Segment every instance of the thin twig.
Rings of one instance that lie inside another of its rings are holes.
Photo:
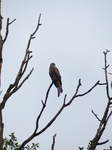
[[[54,150],[55,141],[56,135],[56,133],[53,137],[53,142],[51,148],[51,150]]]
[[[19,85],[17,88],[17,90],[20,88],[29,77],[32,73],[34,69],[35,68],[32,68],[28,75],[27,75]]]
[[[15,19],[9,23],[9,18],[7,18],[7,19],[6,32],[5,37],[3,41],[3,45],[4,44],[8,36],[9,30],[9,25],[10,25],[17,19]]]
[[[98,120],[99,121],[101,122],[102,121],[98,118],[97,113],[96,115],[92,109],[91,111]]]
[[[98,145],[102,145],[107,143],[108,142],[110,141],[108,140],[106,140],[106,141],[98,143],[96,144]]]
[[[105,78],[107,86],[106,85],[106,89],[108,100],[110,98],[109,93],[109,89],[108,80],[107,73],[107,69],[109,65],[107,65],[107,61],[106,58],[107,60],[106,56],[107,58],[107,53],[111,51],[107,50],[106,51],[105,53],[104,51],[104,56],[105,68],[104,67],[105,73]]]
[[[86,92],[81,94],[77,94],[79,89],[81,85],[81,80],[79,78],[79,81],[76,91],[74,95],[69,102],[64,105],[67,106],[71,104],[73,100],[77,97],[81,97],[89,93],[98,85],[100,85],[99,82],[101,81],[98,81],[94,84],[96,85],[92,85],[94,86],[92,87],[87,91]]]
[[[108,116],[106,121],[108,121],[111,115],[112,115],[112,111],[111,111]]]

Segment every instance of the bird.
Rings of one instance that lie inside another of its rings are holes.
[[[60,73],[55,64],[56,63],[51,63],[49,69],[49,74],[51,78],[52,81],[56,87],[58,92],[58,98],[59,96],[61,95],[59,94],[63,92],[62,85],[61,77]]]

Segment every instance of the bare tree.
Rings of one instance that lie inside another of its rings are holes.
[[[104,61],[105,65],[103,69],[104,69],[105,75],[105,80],[106,84],[105,82],[106,87],[107,103],[107,107],[106,105],[105,111],[101,120],[97,115],[97,113],[96,115],[92,109],[92,112],[99,122],[99,126],[97,130],[96,134],[92,141],[90,143],[88,147],[88,150],[93,150],[97,147],[95,146],[102,145],[108,142],[110,140],[102,141],[104,142],[99,142],[100,139],[103,133],[108,122],[111,115],[112,115],[112,111],[111,107],[112,103],[112,97],[110,97],[109,90],[108,74],[107,70],[109,66],[107,63],[107,55],[109,51],[110,50],[105,50],[107,51],[102,53],[104,53]]]
[[[79,89],[82,85],[81,83],[81,79],[79,79],[76,90],[71,98],[71,99],[66,102],[67,96],[67,95],[64,96],[63,103],[59,110],[57,112],[51,120],[49,120],[47,124],[40,130],[39,129],[39,125],[40,119],[46,107],[47,101],[48,101],[49,93],[52,87],[53,83],[53,81],[50,85],[46,93],[45,99],[41,101],[42,103],[42,107],[39,114],[36,119],[35,129],[34,130],[32,134],[25,140],[23,142],[18,149],[18,150],[22,150],[26,144],[32,140],[34,138],[38,136],[48,129],[52,124],[65,108],[72,104],[72,103],[76,98],[85,96],[86,95],[92,91],[95,87],[99,85],[99,86],[106,85],[108,103],[103,117],[101,121],[94,112],[93,110],[92,112],[98,120],[99,122],[100,120],[100,124],[96,134],[94,138],[91,142],[89,148],[89,150],[91,150],[95,149],[97,145],[105,144],[105,143],[109,141],[107,140],[101,143],[99,143],[99,141],[101,137],[109,119],[112,113],[112,110],[109,114],[109,110],[110,106],[112,103],[111,101],[112,99],[109,95],[109,90],[107,74],[107,70],[108,66],[106,62],[106,56],[108,52],[107,50],[105,53],[104,51],[105,59],[105,69],[104,67],[105,73],[106,83],[100,83],[100,81],[97,81],[91,88],[86,91],[82,93],[79,93]],[[32,51],[29,50],[31,43],[31,41],[36,37],[34,37],[38,30],[41,25],[40,21],[41,15],[40,13],[38,20],[38,22],[36,28],[32,34],[30,35],[26,49],[24,58],[18,71],[17,75],[13,84],[10,84],[0,104],[0,149],[2,149],[3,145],[3,129],[4,125],[2,119],[2,110],[4,109],[7,102],[11,96],[13,94],[18,91],[25,82],[29,77],[31,74],[33,70],[33,67],[31,70],[26,76],[26,77],[22,79],[22,78],[25,73],[28,66],[29,62],[32,57]],[[1,13],[1,0],[0,2],[0,74],[1,76],[2,57],[2,52],[4,43],[5,43],[8,36],[9,31],[9,27],[16,19],[12,20],[14,21],[9,22],[9,17],[7,20],[6,29],[6,33],[4,38],[3,39],[1,34],[2,26],[2,18],[3,20]],[[56,134],[53,138],[52,150],[54,149],[55,139]]]

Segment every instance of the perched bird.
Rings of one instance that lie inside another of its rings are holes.
[[[51,63],[49,69],[49,74],[54,84],[57,88],[58,93],[58,97],[61,95],[59,94],[63,92],[62,87],[61,76],[59,70],[55,67],[55,63]]]

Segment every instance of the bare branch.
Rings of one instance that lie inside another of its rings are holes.
[[[65,105],[67,94],[65,94],[63,105]]]
[[[82,94],[77,94],[79,89],[81,85],[81,80],[79,78],[79,81],[76,91],[74,95],[69,102],[64,105],[67,106],[71,104],[73,100],[77,97],[81,97],[87,94],[93,90],[97,85],[101,85],[98,83],[101,81],[97,81],[93,87],[92,87],[86,92]]]
[[[0,105],[0,110],[4,108],[5,104],[11,95],[15,93],[23,84],[29,77],[31,74],[33,70],[33,68],[30,72],[23,80],[19,85],[19,83],[23,75],[23,73],[21,72],[19,72],[17,77],[16,78],[14,83],[12,85],[11,83],[8,89],[7,89],[6,93],[3,98],[3,100]],[[27,64],[29,62],[28,60]],[[24,67],[24,66],[25,65],[21,66]],[[21,70],[22,70],[22,69],[21,68]]]
[[[32,69],[29,73],[23,80],[19,85],[17,88],[17,90],[20,88],[29,77],[33,71],[34,69],[33,67]]]
[[[39,26],[43,25],[40,23],[41,14],[40,13],[37,26],[35,30],[31,35],[32,39],[33,37],[37,31],[39,27]]]
[[[47,101],[50,90],[53,84],[53,82],[52,82],[49,87],[46,94],[45,102],[43,104],[43,100],[42,103],[43,105],[39,115],[38,116],[36,122],[36,128],[34,132],[35,134],[37,130],[39,125],[39,120],[46,106]]]
[[[32,135],[22,143],[19,149],[20,150],[29,142],[35,137],[41,134],[51,126],[52,124],[60,114],[63,110],[65,108],[71,104],[75,98],[83,96],[87,94],[93,90],[97,85],[107,85],[107,83],[100,83],[100,81],[98,81],[88,90],[84,93],[80,94],[78,94],[79,89],[81,85],[81,80],[80,78],[74,95],[68,102],[69,103],[66,103],[66,99],[67,95],[65,95],[64,99],[63,104],[59,110],[51,120],[39,131],[38,132],[39,125],[39,121],[44,110],[46,106],[47,101],[51,87],[52,87],[53,83],[51,83],[48,89],[46,95],[44,103],[42,99],[42,107],[40,112],[37,118],[36,123],[36,127]],[[96,145],[97,145],[100,138],[105,128],[106,123],[102,120],[105,120],[106,117],[107,119],[108,109],[109,105],[107,105],[107,108],[106,108],[104,117],[103,117],[101,121],[93,111],[92,112],[95,116],[100,122],[99,129],[98,128],[97,133],[93,141],[94,141]]]
[[[97,113],[96,115],[92,109],[91,111],[98,120],[99,121],[101,122],[102,121],[98,118]]]
[[[112,105],[112,102],[110,102],[110,105]]]
[[[27,46],[26,50],[28,50],[32,39],[34,39],[34,37],[33,37],[36,33],[39,28],[42,24],[40,24],[40,21],[41,15],[40,13],[37,26],[35,30],[30,36]],[[25,55],[25,57],[26,57],[26,56]]]
[[[71,99],[66,105],[65,103],[65,107],[71,104],[74,99],[76,96],[80,87],[81,85],[82,87],[81,80],[80,78],[78,84],[78,85],[76,89],[76,91],[74,95]]]
[[[63,104],[62,106],[54,117],[49,121],[45,127],[35,134],[35,136],[37,136],[41,134],[52,125],[52,124],[60,114],[65,107]]]
[[[3,45],[7,38],[9,31],[9,25],[15,21],[15,19],[11,22],[9,24],[9,18],[7,19],[6,32],[4,40],[3,40],[1,35],[2,25],[2,19],[3,19],[1,15],[1,0],[0,3],[0,87],[1,85],[1,71],[3,59],[2,57]]]
[[[100,140],[100,139],[104,131],[106,126],[109,119],[112,114],[112,110],[108,116],[110,106],[111,104],[111,99],[112,99],[109,94],[109,87],[108,82],[107,69],[109,65],[107,65],[107,56],[108,52],[111,52],[107,50],[105,51],[107,52],[103,52],[104,54],[104,59],[105,65],[104,69],[105,73],[106,89],[106,92],[108,100],[107,107],[106,105],[105,111],[101,120],[101,122],[100,120],[94,112],[92,112],[99,121],[100,121],[100,123],[95,136],[91,142],[88,149],[89,150],[97,149],[96,148],[97,145],[101,145],[107,143],[108,141],[108,140],[104,142],[100,143],[97,142]]]
[[[107,50],[106,51],[105,53],[104,51],[104,58],[105,66],[104,71],[105,69],[105,74],[106,86],[107,84],[106,89],[108,100],[110,99],[109,92],[108,77],[107,76],[107,69],[109,65],[107,65],[107,53],[111,51]]]
[[[46,94],[45,101],[43,102],[42,100],[42,105],[43,103],[42,108],[37,118],[36,123],[36,127],[33,134],[22,143],[18,150],[22,150],[22,148],[36,136],[37,136],[36,133],[38,129],[39,125],[39,121],[42,114],[46,106],[47,101],[50,90],[53,84],[53,82],[52,82],[49,87]]]
[[[44,103],[42,100],[42,108],[37,118],[36,123],[36,127],[33,134],[27,139],[22,143],[19,149],[20,150],[29,142],[35,137],[41,134],[51,126],[52,124],[60,114],[63,110],[65,108],[70,105],[75,98],[78,97],[77,95],[79,88],[81,85],[81,79],[79,79],[78,85],[76,89],[76,91],[74,95],[70,101],[66,104],[65,105],[66,97],[68,95],[65,95],[63,104],[59,110],[55,115],[45,126],[44,128],[39,131],[38,132],[39,125],[39,121],[42,114],[46,106],[47,101],[49,93],[50,90],[53,84],[53,82],[51,83],[47,91]],[[89,92],[85,92],[85,93],[80,96],[82,96],[88,93],[93,89],[99,84],[99,80],[92,88],[89,88],[91,89],[87,91]]]
[[[112,115],[112,111],[111,111],[108,116],[106,121],[108,121],[111,115]]]
[[[54,150],[55,141],[56,133],[53,137],[53,142],[51,148],[51,150]]]
[[[9,21],[9,25],[13,23],[13,22],[17,20],[15,19],[13,20],[10,22]]]
[[[107,55],[108,52],[110,52],[110,50],[106,49],[106,53],[105,51],[103,51],[104,55]]]
[[[106,83],[98,83],[98,85],[106,85]]]
[[[3,45],[4,44],[8,36],[9,30],[9,25],[13,23],[16,19],[15,19],[9,23],[9,18],[7,18],[7,19],[6,32],[5,37],[3,41]]]
[[[76,97],[84,96],[85,95],[92,91],[97,85],[100,85],[100,81],[99,80],[95,83],[96,84],[92,86],[94,87],[92,87],[86,92],[85,93],[76,95]]]
[[[14,83],[9,86],[5,95],[4,95],[2,103],[0,105],[0,110],[2,110],[4,108],[5,104],[10,96],[16,92],[24,83],[29,77],[31,74],[33,70],[33,67],[32,69],[29,73],[23,80],[20,84],[20,79],[21,81],[22,77],[24,74],[27,68],[29,61],[32,57],[31,55],[30,57],[31,51],[29,51],[29,48],[31,43],[32,37],[37,31],[40,25],[40,18],[41,14],[39,17],[37,26],[35,31],[32,35],[31,33],[27,46],[26,51],[24,58],[22,62],[16,78]],[[9,25],[13,23],[15,20],[15,19],[11,22],[9,24],[9,19],[8,17],[7,22],[6,35],[4,41],[5,43],[6,37],[7,39]]]
[[[47,129],[56,119],[60,114],[64,108],[71,104],[74,99],[74,98],[78,97],[76,95],[78,92],[78,90],[81,85],[81,81],[79,78],[79,82],[78,85],[76,89],[75,95],[66,105],[65,102],[67,94],[66,96],[65,94],[64,101],[64,102],[62,106],[57,113],[51,120],[52,121],[48,121],[50,122],[40,131],[35,134],[35,136],[38,136],[39,135]],[[95,83],[95,85],[94,88],[96,85]],[[93,87],[92,88],[93,90]]]
[[[110,141],[108,140],[105,141],[100,143],[97,143],[97,145],[102,145],[107,143],[108,142]]]

